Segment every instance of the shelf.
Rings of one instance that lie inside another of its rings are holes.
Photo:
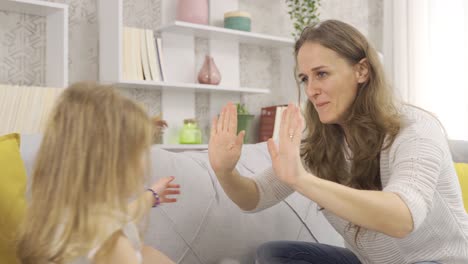
[[[208,149],[208,145],[206,144],[196,144],[192,145],[188,144],[156,144],[152,146],[170,151],[178,152],[192,150],[206,150]]]
[[[43,16],[47,16],[57,12],[61,12],[65,9],[67,9],[67,5],[43,1],[33,0],[2,0],[0,3],[0,10],[27,14],[32,15]]]
[[[141,81],[122,81],[118,83],[114,83],[115,86],[121,88],[129,88],[152,89],[156,89],[179,90],[187,90],[187,89],[199,91],[206,91],[229,92],[237,92],[255,94],[267,94],[271,91],[267,89],[256,88],[234,87],[228,86],[210,85],[194,83],[170,82]]]
[[[241,43],[253,44],[257,45],[273,47],[293,47],[294,43],[294,39],[268,35],[266,34],[255,33],[212,26],[206,25],[196,24],[179,21],[176,21],[171,24],[163,26],[157,29],[156,32],[161,33],[166,32],[187,35],[192,35],[197,37],[233,41],[237,41]]]

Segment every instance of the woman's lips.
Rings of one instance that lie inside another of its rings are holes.
[[[319,102],[321,103],[316,103],[316,107],[319,108],[320,108],[328,104],[330,102]]]

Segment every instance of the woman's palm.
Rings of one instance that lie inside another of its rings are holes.
[[[287,108],[283,113],[280,126],[279,149],[271,138],[268,142],[268,147],[270,155],[272,159],[272,164],[276,175],[280,180],[289,185],[293,185],[298,179],[302,175],[306,172],[301,162],[300,152],[301,134],[304,125],[303,120],[298,107],[291,104]]]
[[[242,132],[237,135],[237,111],[235,107],[232,103],[228,103],[223,109],[218,119],[216,116],[212,123],[211,132],[208,151],[210,163],[213,169],[217,173],[228,173],[233,171],[240,157],[241,153],[243,138],[245,132]]]

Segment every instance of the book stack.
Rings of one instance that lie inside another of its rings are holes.
[[[123,56],[123,79],[128,80],[139,80],[164,81],[162,46],[161,38],[155,38],[154,34],[152,30],[128,27],[124,27],[123,32],[123,50],[122,48]]]
[[[259,132],[259,142],[263,142],[268,140],[269,138],[273,138],[275,141],[279,139],[279,132],[281,120],[282,113],[287,107],[287,105],[277,105],[265,107],[261,109],[260,121]]]

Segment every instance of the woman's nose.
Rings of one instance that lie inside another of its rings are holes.
[[[312,81],[307,82],[306,93],[309,97],[314,96],[320,94],[321,89],[320,88],[316,83]]]

